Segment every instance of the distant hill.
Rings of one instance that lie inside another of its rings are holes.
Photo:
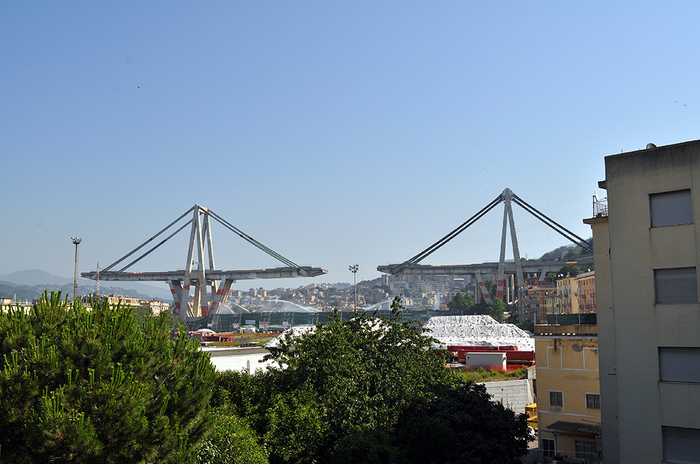
[[[28,285],[30,286],[39,284],[62,285],[73,283],[73,278],[60,277],[41,270],[32,269],[30,270],[19,271],[6,275],[0,275],[0,281],[10,282],[19,285]],[[79,284],[88,284],[91,280],[80,278],[78,278]]]
[[[0,275],[0,298],[12,298],[16,295],[17,299],[24,300],[32,300],[40,297],[44,290],[63,292],[73,294],[73,278],[57,276],[41,270],[29,270],[19,271],[6,275]],[[118,287],[112,282],[100,281],[100,294],[115,294],[143,299],[160,299],[169,302],[172,296],[169,290],[141,283],[120,282]],[[78,277],[78,295],[87,295],[95,292],[95,281]]]
[[[546,253],[539,258],[540,261],[559,261],[563,260],[565,255],[575,247],[572,245],[566,245],[556,248],[556,249]]]

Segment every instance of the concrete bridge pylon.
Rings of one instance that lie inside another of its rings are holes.
[[[292,277],[313,277],[326,274],[326,270],[318,267],[300,266],[246,234],[208,208],[196,204],[156,234],[106,268],[81,274],[85,278],[113,281],[160,281],[167,282],[173,296],[175,310],[182,319],[206,316],[226,301],[232,284],[238,280],[291,278]],[[215,268],[214,253],[211,224],[212,218],[229,230],[267,254],[281,262],[285,266],[268,269],[222,271]],[[178,233],[190,225],[190,234],[186,265],[182,271],[126,272],[130,267],[154,251]],[[117,270],[112,269],[121,264],[148,245],[156,244],[133,260]],[[154,241],[185,220],[190,215],[190,219],[180,225],[169,235],[158,242]],[[194,296],[190,305],[190,291],[194,286]]]
[[[497,286],[496,297],[504,300],[505,273],[515,274],[517,281],[516,297],[519,303],[519,313],[522,318],[523,306],[522,292],[524,283],[524,270],[520,255],[512,206],[513,202],[518,205],[584,251],[584,253],[593,254],[592,246],[588,242],[545,215],[520,198],[507,187],[500,195],[462,224],[432,245],[403,263],[377,267],[378,271],[394,275],[416,274],[429,275],[473,275],[479,284],[479,288],[485,289],[480,274],[493,270],[493,263],[465,265],[434,266],[420,265],[421,261],[460,234],[501,203],[504,203],[504,208],[499,262],[495,274],[497,274]],[[545,272],[556,271],[566,264],[565,262],[537,263],[528,262],[527,271],[540,274],[539,281],[544,279]],[[514,270],[505,260],[507,237],[508,230],[510,230]]]

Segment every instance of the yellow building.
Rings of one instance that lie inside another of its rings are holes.
[[[137,298],[123,296],[112,294],[112,295],[101,297],[107,299],[110,305],[116,305],[120,303],[123,306],[140,306],[140,300]]]
[[[578,305],[580,313],[592,313],[596,312],[595,278],[595,271],[591,271],[582,273],[577,276],[578,300]]]
[[[556,457],[566,457],[582,459],[587,463],[599,463],[601,447],[600,442],[601,431],[600,420],[600,385],[599,380],[597,331],[595,325],[535,325],[535,342],[537,389],[537,405],[539,436],[539,444],[542,456],[549,463]]]
[[[576,277],[569,277],[567,276],[556,281],[557,289],[557,294],[559,301],[559,309],[558,313],[563,314],[575,314],[579,312],[578,287],[578,281]]]
[[[157,316],[162,312],[171,312],[171,307],[170,303],[165,302],[157,300],[139,300],[139,305],[143,307],[150,308],[152,314]]]
[[[605,180],[598,185],[607,190],[607,208],[594,209],[594,217],[583,221],[592,226],[595,255],[597,314],[599,332],[603,446],[605,463],[700,463],[700,305],[698,295],[698,264],[700,260],[700,225],[694,218],[700,218],[700,140],[660,147],[649,144],[647,149],[605,157]]]

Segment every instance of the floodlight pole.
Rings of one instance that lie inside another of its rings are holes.
[[[74,279],[74,284],[73,301],[77,300],[76,299],[77,289],[77,274],[78,252],[78,245],[82,242],[82,238],[75,237],[71,237],[72,241],[72,242],[75,246],[75,256]]]
[[[351,265],[349,266],[349,270],[353,273],[353,277],[354,297],[354,307],[355,313],[357,310],[357,295],[356,278],[356,274],[359,269],[359,264],[354,264],[356,265]]]

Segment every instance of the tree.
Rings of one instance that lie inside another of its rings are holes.
[[[268,464],[267,451],[260,443],[258,434],[251,428],[246,419],[242,418],[226,407],[222,407],[213,412],[213,421],[212,434],[197,446],[198,464]]]
[[[566,276],[571,277],[575,277],[579,274],[580,270],[575,264],[567,264],[559,270],[559,274],[566,277]]]
[[[332,315],[328,322],[301,336],[286,338],[269,355],[279,366],[254,375],[228,374],[219,376],[213,399],[215,407],[230,403],[234,411],[249,422],[269,450],[269,463],[404,463],[414,450],[403,436],[419,436],[428,430],[410,411],[424,411],[427,417],[440,409],[439,403],[447,401],[460,380],[445,366],[445,353],[434,348],[435,340],[427,336],[422,328],[414,323],[400,321],[400,298],[392,302],[392,318],[376,318],[358,312],[349,320],[343,321]],[[466,390],[461,387],[455,394],[462,398],[463,412],[474,406],[472,424],[482,417],[491,422],[478,437],[481,448],[511,446],[514,454],[520,453],[519,440],[527,434],[516,427],[508,428],[515,421],[513,412],[502,413],[502,406],[487,406],[489,395],[473,386]],[[437,429],[461,439],[470,433],[459,428],[459,421],[431,420]],[[512,433],[504,437],[490,434]],[[511,450],[501,452],[505,457]]]
[[[484,314],[491,316],[494,319],[499,322],[503,322],[503,320],[505,309],[505,304],[502,299],[498,298],[494,298],[491,304],[486,305],[486,310]]]
[[[470,382],[454,388],[446,388],[439,392],[435,400],[427,404],[404,412],[398,434],[403,452],[401,462],[412,464],[462,463],[467,464],[519,464],[521,456],[527,452],[528,432],[525,414],[517,415],[500,403],[492,401],[484,386]]]
[[[273,348],[270,357],[280,365],[252,377],[260,384],[252,388],[242,388],[247,380],[241,377],[228,377],[225,389],[243,405],[238,411],[247,416],[260,435],[264,437],[266,446],[270,451],[270,462],[294,462],[303,463],[336,461],[362,444],[356,438],[371,431],[384,430],[388,433],[395,428],[402,409],[429,401],[435,388],[449,384],[455,379],[446,368],[444,355],[435,351],[432,338],[426,336],[423,329],[412,321],[400,322],[400,298],[392,303],[393,318],[375,318],[363,313],[357,313],[350,320],[342,321],[334,314],[325,325],[317,324],[315,330],[298,337],[283,338],[278,348]],[[216,398],[227,396],[217,392]]]
[[[475,300],[473,295],[469,293],[462,292],[458,292],[447,305],[450,310],[464,314],[469,314],[469,310],[475,305]]]
[[[503,322],[503,318],[505,310],[505,304],[501,299],[493,297],[492,303],[488,303],[482,302],[474,305],[469,308],[464,314],[469,315],[486,315],[490,316],[494,319],[499,322]]]
[[[93,300],[90,312],[78,301],[70,304],[57,293],[45,294],[32,308],[14,308],[0,316],[0,456],[3,461],[34,462],[41,463],[59,461],[111,463],[190,462],[194,459],[193,448],[203,437],[208,425],[208,406],[215,373],[207,355],[199,351],[198,344],[182,332],[172,340],[166,317],[146,318],[142,326],[137,323],[130,308]]]

